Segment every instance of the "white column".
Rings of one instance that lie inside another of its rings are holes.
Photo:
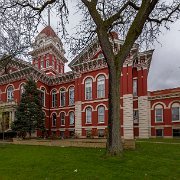
[[[139,117],[139,138],[149,138],[149,130],[150,132],[149,127],[149,111],[150,111],[149,107],[148,96],[140,96],[139,98],[138,96],[138,101]]]
[[[75,104],[75,133],[80,136],[82,136],[82,111],[81,113],[82,106],[82,102],[80,101],[76,101]]]
[[[126,94],[128,95],[124,95],[123,98],[123,123],[124,135],[124,139],[134,139],[133,121],[133,95],[131,94]]]

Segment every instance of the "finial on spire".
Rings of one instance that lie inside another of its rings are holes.
[[[50,7],[48,7],[48,26],[50,26]]]

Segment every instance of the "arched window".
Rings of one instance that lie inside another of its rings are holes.
[[[56,127],[56,114],[54,112],[52,115],[52,127]]]
[[[44,68],[44,61],[41,61],[41,69]]]
[[[172,121],[180,121],[180,104],[178,103],[173,103],[172,106],[171,110],[172,114]]]
[[[100,75],[97,79],[97,97],[100,98],[104,98],[105,96],[105,79],[104,75]]]
[[[98,56],[99,59],[104,58],[103,52],[102,54],[101,52]]]
[[[46,60],[46,68],[49,67],[49,60]]]
[[[61,126],[65,126],[65,113],[63,112],[61,112],[60,117],[61,122]]]
[[[85,80],[85,99],[87,100],[91,100],[92,98],[92,80],[93,79],[89,78]]]
[[[91,124],[92,122],[92,108],[91,107],[87,107],[86,110],[86,124]]]
[[[72,110],[69,114],[70,125],[74,125],[74,112]]]
[[[45,88],[41,88],[41,100],[42,106],[45,106],[45,91],[46,93]]]
[[[14,99],[14,90],[13,86],[9,86],[7,90],[7,101],[13,101]]]
[[[52,93],[52,107],[56,107],[57,105],[57,95],[56,90],[53,90]]]
[[[74,105],[74,87],[70,87],[69,90],[69,105]]]
[[[20,89],[20,96],[22,96],[22,95],[25,91],[24,85],[25,86],[24,84],[21,84]]]
[[[155,122],[163,122],[163,106],[159,104],[160,105],[156,105],[155,108]]]
[[[65,89],[61,89],[60,92],[60,106],[65,106]]]
[[[104,106],[99,106],[98,109],[98,123],[104,123],[105,121],[105,110]]]
[[[52,59],[52,66],[54,69],[54,61]]]
[[[137,79],[133,79],[133,96],[137,96],[138,94],[138,83]]]

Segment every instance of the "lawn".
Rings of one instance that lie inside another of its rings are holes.
[[[124,152],[123,156],[118,158],[106,157],[104,149],[82,148],[71,148],[38,146],[18,145],[14,145],[0,144],[0,180],[13,179],[34,179],[32,180],[41,179],[47,180],[54,179],[61,179],[65,180],[70,179],[83,179],[81,180],[90,179],[109,179],[128,179],[138,180],[145,179],[153,179],[157,180],[164,179],[180,179],[180,144],[154,144],[147,142],[137,142],[137,146],[136,150],[126,151]]]

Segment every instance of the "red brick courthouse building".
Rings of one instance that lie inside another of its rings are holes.
[[[108,122],[108,82],[109,78],[107,65],[104,59],[100,46],[96,40],[91,46],[86,48],[78,55],[73,59],[69,65],[72,71],[68,72],[64,72],[64,65],[68,62],[64,55],[65,52],[61,41],[49,25],[39,33],[34,42],[33,49],[30,53],[33,59],[32,64],[22,60],[13,59],[8,62],[6,69],[0,71],[0,109],[5,120],[5,126],[6,130],[11,129],[10,125],[15,117],[15,109],[20,100],[21,95],[24,89],[23,87],[27,79],[32,76],[37,83],[38,88],[41,90],[43,109],[45,116],[46,128],[49,134],[55,135],[59,137],[71,137],[74,133],[80,137],[86,137],[90,135],[96,137],[101,137],[105,136]],[[159,136],[170,137],[180,136],[180,88],[150,92],[147,89],[147,77],[153,54],[153,50],[143,52],[139,52],[139,48],[138,44],[134,44],[123,66],[121,77],[121,107],[120,107],[122,122],[122,135],[124,139],[142,138],[146,138]],[[112,40],[115,54],[118,50],[123,42],[119,39],[117,33],[112,33]],[[0,63],[7,63],[1,61]]]

